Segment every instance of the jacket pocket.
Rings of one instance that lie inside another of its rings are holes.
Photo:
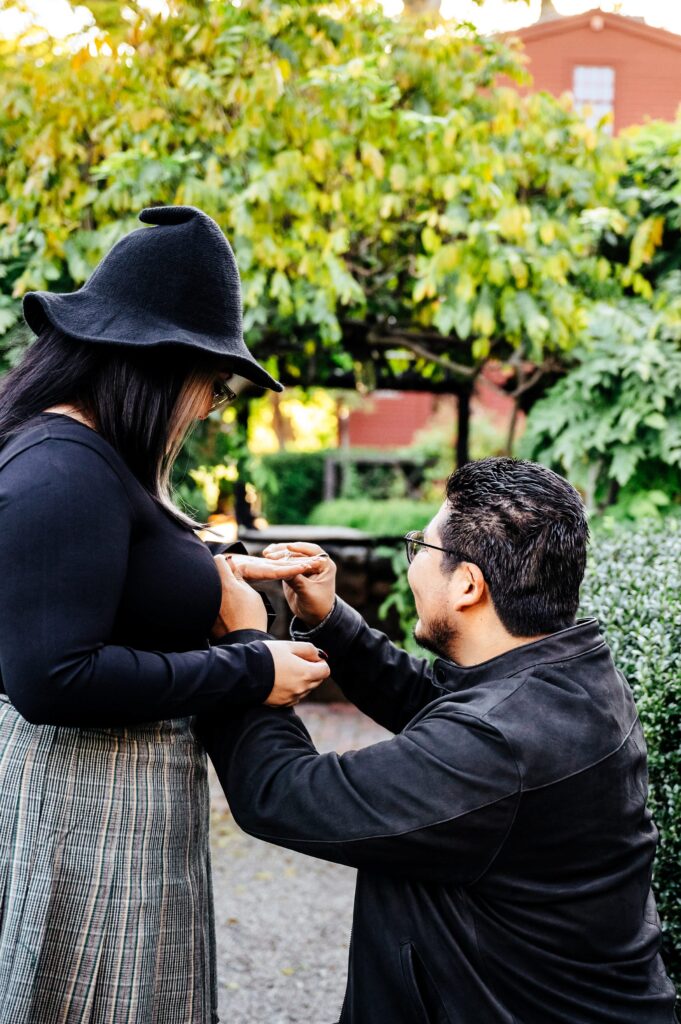
[[[400,959],[405,983],[416,1018],[421,1024],[451,1024],[450,1018],[447,1013],[444,1004],[424,963],[411,941],[404,941],[400,947]]]

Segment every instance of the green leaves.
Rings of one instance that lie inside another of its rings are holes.
[[[667,517],[662,523],[642,522],[634,529],[611,525],[607,531],[600,524],[594,532],[593,548],[582,591],[581,614],[598,616],[619,669],[624,673],[633,690],[647,744],[650,785],[649,805],[661,837],[655,860],[653,887],[663,927],[663,960],[678,987],[681,978],[681,877],[678,868],[681,857],[681,750],[679,743],[681,716],[681,523],[677,517]],[[639,519],[663,512],[669,499],[665,493],[654,489],[638,497]]]
[[[592,508],[604,508],[615,501],[615,513],[628,518],[660,514],[667,504],[681,500],[681,350],[675,332],[681,321],[675,301],[681,281],[673,276],[666,281],[669,292],[658,295],[656,310],[639,300],[620,300],[616,306],[597,303],[590,316],[589,329],[593,342],[574,351],[578,363],[531,411],[522,445],[523,454],[553,465],[582,487]],[[677,319],[670,317],[670,308],[677,309]]]
[[[348,319],[432,334],[474,373],[491,354],[504,359],[518,349],[537,361],[570,348],[581,334],[592,282],[602,270],[595,261],[600,234],[583,212],[609,206],[620,169],[615,142],[592,132],[560,101],[494,85],[500,75],[520,81],[524,73],[515,49],[450,23],[430,37],[412,20],[386,18],[379,3],[261,5],[249,0],[238,6],[174,0],[168,18],[153,17],[133,4],[131,20],[116,17],[116,4],[89,4],[102,32],[92,50],[41,52],[41,64],[29,49],[7,49],[0,85],[0,236],[10,240],[11,253],[0,240],[1,293],[17,302],[28,287],[67,290],[82,283],[116,234],[136,227],[135,212],[152,202],[197,204],[217,219],[234,245],[243,278],[248,341],[260,357],[277,356],[278,372],[302,380],[322,379],[337,366],[373,358],[344,327]],[[403,354],[383,356],[386,367],[412,360]],[[437,376],[447,371],[422,357],[419,365]]]

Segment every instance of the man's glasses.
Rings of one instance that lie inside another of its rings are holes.
[[[403,538],[405,544],[407,560],[410,565],[421,547],[431,548],[448,554],[456,558],[460,558],[459,553],[424,542],[424,531],[410,531]]]

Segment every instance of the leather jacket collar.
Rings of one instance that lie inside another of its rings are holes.
[[[591,617],[577,620],[574,624],[540,639],[510,650],[489,660],[470,666],[462,666],[445,659],[436,659],[433,666],[435,679],[439,685],[451,690],[464,689],[479,683],[514,675],[535,665],[562,661],[578,656],[603,645],[605,641],[601,634],[598,619]]]

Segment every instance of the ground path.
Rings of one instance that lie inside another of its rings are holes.
[[[219,785],[211,772],[211,788],[213,796],[212,847],[218,953],[220,1024],[334,1024],[339,1016],[345,983],[355,871],[272,846],[246,836],[234,823]],[[352,707],[341,704],[307,704],[298,709],[320,751],[355,749],[388,737],[387,733]]]

